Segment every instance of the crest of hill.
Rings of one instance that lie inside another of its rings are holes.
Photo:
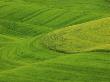
[[[76,25],[67,27],[50,33],[46,35],[43,39],[46,39],[44,40],[43,40],[43,44],[50,49],[61,52],[68,53],[82,52],[91,51],[110,51],[110,17],[106,18],[105,18],[89,22]]]

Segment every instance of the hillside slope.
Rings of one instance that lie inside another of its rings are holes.
[[[103,51],[110,51],[110,18],[108,17],[109,18],[105,18],[98,20],[85,23],[84,23],[77,25],[70,26],[57,31],[55,31],[51,33],[48,34],[44,39],[45,39],[44,41],[44,45],[45,45],[49,48],[57,51],[70,53],[68,52],[72,53],[77,52],[94,51],[98,51],[96,50]]]
[[[110,2],[107,0],[52,0],[0,0],[0,82],[110,82],[110,77],[109,79],[110,73],[110,36],[110,9]]]

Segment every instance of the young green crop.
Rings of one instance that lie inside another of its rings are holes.
[[[110,41],[109,36],[110,30],[109,32],[110,22],[110,8],[109,4],[110,4],[107,0],[0,0],[0,82],[110,82],[110,51],[110,47],[109,43]],[[74,52],[81,52],[75,54]]]
[[[51,33],[50,33],[45,37],[43,41],[44,45],[48,47],[50,49],[52,49],[56,51],[67,53],[83,52],[88,51],[96,51],[100,50],[105,51],[110,51],[110,18],[108,18],[110,17],[98,20],[85,23],[77,25],[70,26],[57,31],[55,31]]]

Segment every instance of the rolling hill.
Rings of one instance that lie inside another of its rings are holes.
[[[110,82],[110,27],[110,1],[108,0],[53,0],[0,0],[0,82]]]
[[[105,18],[89,22],[76,25],[70,26],[48,34],[44,39],[43,37],[44,41],[44,46],[45,44],[48,48],[61,52],[69,53],[70,51],[70,53],[90,51],[95,51],[99,50],[106,51],[110,51],[110,18],[108,17],[109,18]]]

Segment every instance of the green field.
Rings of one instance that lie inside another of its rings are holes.
[[[110,82],[110,0],[0,0],[0,82]]]

